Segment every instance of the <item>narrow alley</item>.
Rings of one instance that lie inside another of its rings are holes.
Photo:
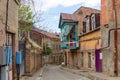
[[[42,80],[89,80],[89,79],[82,77],[78,75],[67,72],[64,71],[60,69],[60,66],[53,65],[49,65],[49,67],[48,65],[44,71],[42,78]]]
[[[120,80],[120,35],[120,0],[0,0],[0,80]]]

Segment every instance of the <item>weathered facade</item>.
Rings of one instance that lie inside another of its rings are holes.
[[[101,14],[102,14],[101,18],[101,22],[102,26],[101,30],[102,46],[105,49],[102,49],[103,57],[103,72],[104,72],[110,75],[111,76],[118,76],[116,75],[120,76],[120,67],[119,69],[120,63],[119,65],[120,59],[120,54],[119,45],[120,47],[119,40],[120,42],[119,38],[120,40],[119,36],[120,32],[118,28],[120,28],[120,8],[119,4],[120,6],[120,1],[118,0],[101,0]]]
[[[47,32],[45,32],[44,35],[44,42],[48,44],[48,47],[50,47],[52,51],[52,52],[48,57],[48,61],[47,62],[51,64],[61,64],[63,61],[63,54],[60,48],[60,43],[59,34]]]
[[[26,52],[25,57],[26,55],[25,60],[25,65],[26,63],[25,68],[25,75],[31,75],[38,70],[43,66],[43,62],[41,61],[43,61],[42,52],[43,51],[42,47],[41,47],[31,39],[29,38],[27,38],[26,41]]]
[[[32,28],[30,34],[32,35],[30,35],[32,39],[43,47],[43,46],[47,47],[48,46],[52,51],[53,52],[49,54],[51,55],[49,55],[43,58],[46,58],[44,59],[44,63],[45,63],[60,64],[62,64],[60,63],[64,60],[63,59],[62,53],[60,47],[60,42],[59,35],[57,34],[44,31],[37,28],[33,28],[33,30]],[[35,37],[36,36],[38,37]],[[40,41],[42,42],[39,42]],[[44,44],[45,43],[47,44]]]
[[[60,17],[59,26],[60,30],[61,28],[61,45],[60,45],[63,50],[64,48],[64,52],[65,60],[64,61],[67,66],[72,67],[77,65],[77,52],[76,52],[79,46],[78,43],[79,38],[78,37],[78,16],[73,14],[61,13]]]
[[[96,24],[98,28],[98,24],[100,27],[100,20],[99,14],[94,14],[95,13],[100,13],[100,11],[98,10],[86,7],[82,7],[84,6],[81,7],[72,14],[61,14],[60,19],[59,27],[61,30],[61,35],[62,35],[61,37],[63,41],[61,41],[61,46],[62,44],[61,48],[67,49],[69,50],[64,50],[68,52],[65,52],[65,60],[66,58],[65,62],[67,63],[67,66],[74,68],[79,68],[84,67],[88,68],[88,63],[89,63],[88,59],[88,55],[87,51],[89,50],[91,46],[94,48],[95,48],[96,40],[95,41],[87,40],[89,42],[86,42],[86,39],[96,37],[98,37],[99,39],[100,35],[100,28],[96,30],[95,31],[96,27]],[[92,17],[89,16],[93,16],[94,19],[95,18],[97,17],[94,15],[97,15],[99,16],[98,18],[97,18],[98,20],[99,22],[93,25],[93,24],[92,23],[94,23],[95,23],[95,19],[91,20],[91,19]],[[68,43],[72,44],[72,42],[68,42],[72,39],[73,41],[76,45],[76,47],[75,45],[73,49],[73,46],[67,45]],[[75,29],[71,28],[70,28],[66,25],[71,25],[73,24]],[[69,35],[70,34],[72,34],[72,37],[68,37]],[[64,35],[67,33],[70,33],[68,35]],[[83,59],[85,59],[84,62],[83,61],[82,63]],[[86,50],[85,47],[88,47]],[[91,24],[91,21],[94,21],[92,22]],[[74,42],[77,41],[77,43]],[[87,43],[88,45],[88,46],[86,45]],[[94,62],[94,60],[92,61],[93,62]],[[64,28],[65,26],[65,30]],[[63,33],[65,32],[65,34]],[[91,33],[91,37],[90,35]],[[66,37],[64,36],[68,36]],[[64,45],[63,43],[64,41]],[[93,42],[93,46],[92,44]],[[94,63],[92,63],[94,64],[96,63]],[[66,23],[68,24],[65,24]],[[73,34],[74,33],[76,34]],[[84,50],[84,53],[83,52]],[[84,58],[83,56],[84,55]]]
[[[19,0],[10,0],[12,1],[5,0],[1,0],[0,3],[0,44],[1,48],[3,46],[11,46],[12,48],[12,55],[11,59],[12,57],[12,63],[11,61],[9,68],[10,66],[10,70],[9,74],[10,76],[9,78],[10,80],[14,80],[16,77],[16,71],[15,58],[15,54],[17,50],[18,52],[18,8]],[[1,74],[2,74],[4,73],[0,73]],[[3,77],[6,75],[2,76]],[[2,68],[1,66],[0,68]]]
[[[43,48],[44,38],[44,37],[43,33],[40,33],[38,29],[34,27],[30,30],[30,38],[39,45]]]
[[[100,53],[95,52],[98,50],[100,50],[101,46],[101,39],[100,24],[100,13],[92,13],[91,15],[87,15],[85,19],[85,21],[83,21],[83,34],[80,35],[80,57],[79,66],[81,66],[81,68],[92,70],[99,72],[103,71],[102,70],[102,66],[101,59],[98,59],[100,58],[96,56],[99,56]]]
[[[24,59],[25,57],[25,64],[24,62],[25,70],[25,74],[23,75],[27,75],[32,76],[32,74],[38,70],[44,65],[43,58],[43,53],[42,55],[43,49],[43,42],[42,38],[43,40],[43,35],[34,30],[36,28],[33,27],[29,32],[29,33],[25,39],[24,43],[25,47],[24,46],[25,53],[24,57],[25,55]]]

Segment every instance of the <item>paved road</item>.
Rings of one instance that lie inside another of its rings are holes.
[[[67,72],[64,71],[59,68],[59,66],[51,65],[49,65],[49,67],[48,65],[44,71],[42,78],[42,80],[90,80],[88,79],[87,79],[78,75]]]

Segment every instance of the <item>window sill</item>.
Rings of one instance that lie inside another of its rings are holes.
[[[100,27],[99,27],[95,29],[86,33],[80,34],[80,36],[79,37],[89,34],[96,31],[100,30]]]

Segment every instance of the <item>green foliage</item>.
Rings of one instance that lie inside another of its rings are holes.
[[[19,5],[18,8],[18,14],[19,22],[19,26],[18,30],[20,35],[23,36],[22,34],[24,34],[24,36],[25,36],[27,32],[31,29],[32,26],[33,28],[34,23],[33,18],[34,18],[33,14],[29,5]]]
[[[19,16],[19,20],[22,20],[28,22],[33,22],[33,14],[29,5],[19,5],[18,10]]]
[[[46,55],[50,55],[52,53],[52,49],[49,47],[47,43],[44,43],[44,47],[43,45],[44,49],[43,54]]]

